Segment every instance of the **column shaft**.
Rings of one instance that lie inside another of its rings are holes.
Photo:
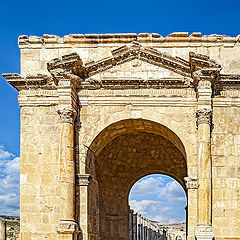
[[[62,123],[61,130],[61,136],[60,159],[60,165],[61,187],[61,220],[74,220],[75,218],[75,181],[74,158],[74,126],[70,123]]]
[[[77,236],[78,230],[77,224],[75,221],[75,171],[74,148],[74,120],[76,115],[74,110],[70,108],[65,108],[58,111],[62,121],[61,126],[60,152],[60,169],[61,191],[61,198],[60,221],[57,230],[59,234],[59,240],[75,240]]]
[[[198,224],[204,225],[208,225],[211,224],[211,160],[210,137],[210,130],[211,132],[210,125],[207,123],[201,123],[198,127],[199,140],[198,157],[198,185],[199,183],[198,192]]]

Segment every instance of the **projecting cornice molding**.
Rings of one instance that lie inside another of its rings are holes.
[[[51,76],[40,74],[34,76],[30,75],[24,77],[18,74],[3,74],[4,78],[19,91],[23,89],[34,89],[38,88],[47,89],[55,89],[69,84],[79,89],[128,89],[151,88],[157,89],[162,88],[181,88],[196,87],[201,79],[207,79],[211,81],[215,91],[222,90],[228,88],[240,88],[240,75],[220,74],[221,66],[207,56],[190,52],[188,61],[179,57],[170,56],[170,54],[161,52],[151,47],[146,47],[134,41],[129,44],[117,48],[111,51],[112,56],[97,61],[93,61],[85,64],[77,53],[73,53],[65,55],[60,58],[56,58],[52,60],[47,64],[47,68]],[[95,79],[94,76],[100,73],[110,70],[110,69],[130,61],[145,62],[152,65],[167,69],[178,74],[180,77],[169,78],[143,79],[136,77],[121,77],[117,75],[111,77],[101,76],[101,79]]]
[[[79,66],[80,68],[82,65],[82,61],[79,56],[79,55],[75,53],[65,55],[61,57],[63,58],[56,58],[52,60],[47,64],[47,68],[48,70],[51,74],[56,85],[59,85],[59,81],[64,80],[64,81],[68,81],[77,88],[81,84],[81,80],[75,73],[74,69]]]
[[[19,91],[28,89],[30,90],[42,88],[41,89],[51,90],[56,89],[56,87],[52,80],[51,76],[46,75],[42,74],[32,75],[22,76],[19,74],[15,73],[11,74],[7,73],[8,74],[2,74],[2,75],[8,82],[10,84]]]
[[[227,47],[232,47],[240,42],[240,35],[233,37],[225,35],[211,34],[213,35],[203,35],[199,32],[193,32],[191,35],[187,32],[174,32],[165,37],[164,37],[157,33],[126,33],[104,34],[74,34],[66,35],[62,37],[55,35],[44,34],[43,36],[31,36],[23,35],[19,37],[18,42],[20,48],[41,48],[44,44],[44,47],[49,48],[61,48],[72,44],[76,44],[80,46],[92,45],[119,44],[128,44],[134,41],[137,41],[141,43],[145,43],[157,45],[174,45],[177,43],[181,46],[192,45],[196,46],[196,44],[203,45],[215,44],[217,43]]]

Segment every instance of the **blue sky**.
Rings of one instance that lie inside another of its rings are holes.
[[[187,204],[186,195],[181,185],[177,181],[172,178],[165,175],[154,174],[145,177],[139,180],[132,188],[129,195],[129,203],[131,208],[140,213],[146,218],[164,223],[173,222],[180,222],[185,221],[185,208]]]
[[[126,0],[116,1],[99,1],[94,0],[90,1],[72,1],[52,0],[32,1],[24,0],[20,1],[16,0],[11,1],[1,1],[0,6],[1,11],[0,16],[0,73],[19,73],[20,64],[19,57],[19,52],[17,44],[17,39],[19,35],[32,35],[55,34],[61,36],[72,33],[91,33],[144,32],[155,32],[165,36],[172,32],[186,31],[187,32],[202,32],[203,35],[208,34],[224,34],[232,36],[236,36],[240,33],[239,29],[240,23],[239,16],[240,0],[205,0],[197,1],[179,0],[163,1],[159,0],[137,1]],[[17,102],[17,91],[7,84],[1,76],[0,79],[0,142],[2,157],[0,151],[0,214],[9,210],[9,214],[15,211],[13,207],[6,205],[6,199],[8,199],[4,192],[4,186],[9,183],[9,189],[12,185],[8,181],[15,176],[14,184],[17,184],[19,176],[16,172],[16,168],[12,169],[10,165],[16,166],[19,157],[20,111]],[[18,197],[9,196],[9,202],[13,200],[18,204]],[[6,152],[10,154],[6,158]],[[14,171],[14,176],[10,174]]]

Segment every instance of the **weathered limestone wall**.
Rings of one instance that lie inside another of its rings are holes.
[[[213,182],[213,224],[215,228],[216,239],[239,239],[240,233],[240,210],[239,212],[240,204],[240,167],[239,154],[240,156],[239,148],[240,140],[239,136],[240,128],[239,124],[240,112],[239,105],[235,102],[240,100],[237,98],[231,98],[229,97],[225,98],[217,97],[214,101],[214,111],[213,115],[214,127],[212,134],[212,160]],[[224,100],[225,104],[222,103]]]
[[[59,130],[59,118],[55,107],[40,107],[30,106],[32,107],[23,106],[21,110],[21,163],[20,170],[21,194],[20,198],[21,226],[21,230],[20,239],[24,240],[37,239],[41,239],[45,238],[50,239],[56,239],[56,225],[59,221],[60,203],[59,169]]]

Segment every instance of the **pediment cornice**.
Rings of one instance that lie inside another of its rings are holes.
[[[95,61],[85,64],[85,66],[79,65],[73,69],[74,73],[84,79],[85,79],[101,72],[103,72],[115,66],[137,59],[144,62],[168,69],[171,71],[175,72],[182,76],[191,78],[191,69],[188,61],[178,57],[173,57],[169,54],[161,52],[153,48],[149,47],[145,47],[141,45],[137,42],[133,42],[129,45],[126,45],[116,49],[111,52],[112,56],[95,62]]]
[[[162,88],[182,88],[191,87],[195,88],[198,84],[199,79],[203,78],[207,78],[215,85],[215,89],[240,88],[240,75],[220,74],[221,66],[206,55],[198,54],[190,52],[188,61],[179,57],[174,57],[167,53],[164,53],[150,47],[143,46],[137,42],[132,42],[131,44],[122,46],[111,51],[112,56],[100,60],[87,63],[83,63],[80,57],[77,53],[68,54],[50,61],[47,66],[51,76],[47,75],[38,74],[34,76],[22,76],[18,74],[3,74],[8,82],[18,90],[35,88],[56,89],[61,79],[64,79],[72,84],[77,88],[82,89],[126,89],[153,88],[157,89]],[[100,80],[93,77],[100,73],[107,71],[116,66],[136,60],[167,69],[173,72],[177,73],[178,77],[149,79],[145,79],[130,77],[119,77],[117,76],[108,78],[102,75]]]

